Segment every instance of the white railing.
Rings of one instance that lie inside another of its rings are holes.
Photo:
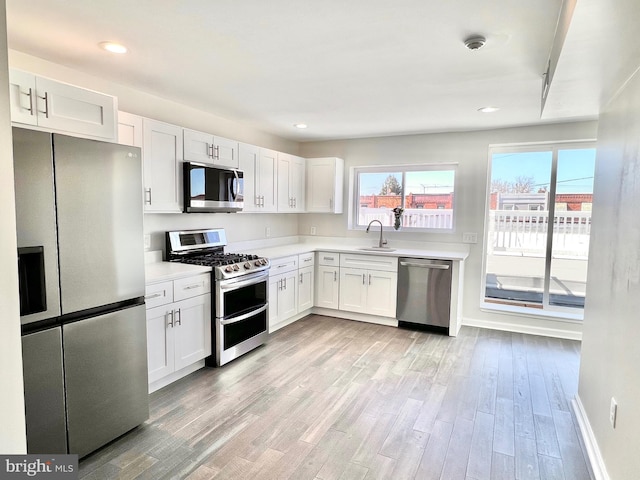
[[[548,212],[544,211],[491,210],[489,218],[489,235],[488,250],[489,254],[500,252],[522,254],[544,252],[546,248],[546,239],[548,227]],[[583,211],[576,212],[562,211],[556,212],[553,224],[553,249],[554,255],[561,255],[574,257],[587,258],[591,225],[591,212]]]
[[[453,209],[405,209],[402,216],[402,226],[409,228],[440,229],[451,229],[453,225]],[[360,207],[358,225],[367,225],[373,220],[378,220],[385,226],[393,226],[395,219],[392,209],[380,208]]]

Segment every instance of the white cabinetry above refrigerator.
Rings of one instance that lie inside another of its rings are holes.
[[[104,140],[116,140],[116,98],[112,96],[74,86],[11,68],[9,73],[11,116],[12,122],[37,127],[44,130]]]

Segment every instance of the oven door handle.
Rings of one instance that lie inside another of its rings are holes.
[[[246,286],[254,284],[259,283],[268,277],[268,270],[266,273],[257,275],[246,280],[236,281],[232,283],[225,283],[219,282],[219,288],[225,291],[234,290]]]
[[[225,320],[226,319],[219,319],[221,325],[224,326],[232,324],[246,319],[256,315],[263,312],[267,310],[269,304],[267,304],[257,309],[242,315]]]

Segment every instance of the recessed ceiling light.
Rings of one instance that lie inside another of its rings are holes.
[[[307,124],[303,123],[297,123],[293,126],[299,129],[305,129],[307,128]]]
[[[482,113],[493,113],[499,111],[500,109],[499,107],[487,106],[485,107],[479,108],[478,111]]]
[[[112,53],[122,54],[127,53],[128,49],[124,45],[112,42],[102,42],[98,44],[101,48]]]

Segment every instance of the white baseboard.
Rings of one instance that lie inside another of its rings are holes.
[[[205,365],[205,360],[203,359],[185,367],[153,382],[149,384],[149,393],[152,393],[194,372],[204,367]]]
[[[361,313],[330,309],[318,307],[313,307],[310,313],[327,316],[370,323],[387,326],[396,327],[398,326],[398,321],[394,318],[377,316],[375,315],[361,314]]]
[[[594,476],[594,480],[610,480],[609,476],[594,434],[582,403],[577,393],[571,404],[578,423],[588,457],[592,472]]]
[[[582,341],[582,333],[574,330],[570,330],[559,328],[554,328],[523,324],[519,324],[497,320],[483,320],[464,317],[462,325],[497,330],[536,335]]]

